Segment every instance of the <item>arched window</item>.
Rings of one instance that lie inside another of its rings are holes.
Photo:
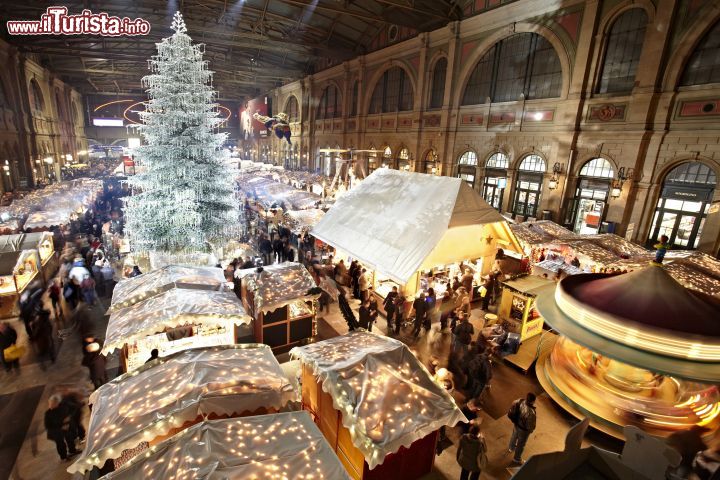
[[[458,158],[457,167],[457,177],[467,182],[472,187],[474,187],[476,174],[477,160],[477,155],[472,151],[466,151]]]
[[[391,147],[387,146],[384,148],[383,155],[383,160],[382,167],[387,168],[391,168],[394,164],[394,162],[392,156],[392,152]]]
[[[495,152],[487,160],[485,166],[485,174],[483,182],[483,186],[482,195],[486,202],[496,209],[501,211],[505,190],[507,183],[507,169],[509,166],[509,158],[504,152]]]
[[[607,159],[599,157],[589,160],[581,167],[574,197],[571,206],[567,212],[566,223],[570,225],[575,233],[584,234],[598,234],[605,213],[609,195],[615,175],[614,169]]]
[[[437,174],[437,166],[438,154],[433,148],[426,153],[424,160],[424,166],[423,171],[428,174]]]
[[[398,155],[397,164],[399,170],[403,170],[408,171],[410,170],[410,153],[408,149],[403,147],[400,151]]]
[[[436,63],[433,71],[430,95],[429,108],[441,108],[443,104],[447,66],[447,60],[444,58],[440,58]]]
[[[284,112],[288,115],[288,122],[291,123],[299,121],[299,105],[297,99],[293,94],[287,100]]]
[[[30,96],[30,100],[31,106],[35,111],[40,113],[44,111],[44,101],[42,93],[37,81],[34,78],[30,83],[30,91],[29,89]]]
[[[597,93],[630,93],[634,86],[637,69],[641,55],[648,19],[647,15],[642,8],[633,8],[621,14],[613,23],[608,32],[605,51],[597,89]]]
[[[672,248],[683,249],[695,249],[698,245],[709,208],[712,201],[717,179],[714,171],[705,164],[696,161],[692,161],[681,164],[670,171],[665,178],[661,194],[657,204],[649,237],[648,243],[652,244],[659,240],[662,235],[667,235]]]
[[[543,174],[546,169],[546,163],[544,159],[538,155],[534,154],[530,154],[523,158],[518,169],[519,170],[515,188],[515,192],[512,213],[517,216],[522,216],[524,219],[537,217],[537,211],[540,201],[543,179]]]
[[[379,167],[378,158],[378,153],[374,145],[371,144],[369,148],[367,153],[368,163],[368,175]]]
[[[535,172],[539,172],[544,173],[546,169],[546,163],[544,159],[538,155],[534,154],[530,154],[525,157],[521,162],[518,168],[520,171]]]
[[[612,165],[604,158],[595,158],[586,162],[582,167],[580,171],[580,177],[590,177],[607,178],[611,179],[614,178],[614,171]]]
[[[318,108],[317,119],[326,119],[340,117],[342,113],[338,89],[333,85],[328,85],[323,91]]]
[[[720,83],[720,22],[717,22],[710,31],[706,33],[702,40],[695,49],[686,66],[680,81],[680,86],[700,85],[714,83]]]
[[[413,95],[412,86],[410,80],[403,69],[399,67],[392,67],[386,71],[376,84],[371,97],[370,107],[368,113],[371,114],[412,110],[413,106]]]
[[[497,43],[479,60],[472,72],[463,92],[462,105],[485,104],[488,98],[493,102],[515,101],[521,99],[554,98],[560,96],[562,85],[562,70],[560,60],[554,48],[547,39],[535,33],[519,33],[506,38]]]
[[[349,114],[353,117],[357,115],[357,109],[359,90],[358,92],[359,87],[357,79],[353,84],[352,93],[352,98],[351,96],[352,101],[350,107],[351,113]]]

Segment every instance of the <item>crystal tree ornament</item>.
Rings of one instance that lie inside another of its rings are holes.
[[[146,143],[137,149],[137,157],[144,170],[128,179],[134,194],[126,201],[127,230],[134,250],[141,252],[156,251],[174,253],[208,252],[225,243],[234,236],[238,227],[238,212],[234,195],[234,176],[226,165],[222,147],[227,135],[216,130],[221,122],[214,101],[216,93],[211,86],[212,73],[203,59],[203,44],[193,45],[180,12],[174,15],[172,26],[174,34],[157,44],[158,53],[149,60],[149,67],[152,73],[142,78],[149,95],[145,111],[140,113],[142,124],[137,126]]]

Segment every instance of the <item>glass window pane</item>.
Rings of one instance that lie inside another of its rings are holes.
[[[519,170],[528,171],[541,172],[545,172],[546,168],[546,164],[543,158],[536,154],[532,154],[526,156],[522,161],[519,167]]]
[[[493,79],[493,66],[495,59],[496,44],[480,60],[474,68],[466,85],[463,95],[462,105],[469,105],[482,104],[486,103],[487,98],[491,96],[491,86]]]
[[[712,29],[706,33],[704,37],[695,49],[691,57],[687,63],[679,84],[684,86],[716,83],[720,83],[720,22],[716,22]]]
[[[607,37],[605,54],[601,71],[601,76],[597,91],[601,93],[630,93],[634,86],[637,67],[642,50],[648,17],[642,8],[632,8],[619,16],[614,22]]]
[[[614,171],[611,164],[605,158],[597,158],[590,160],[584,164],[580,171],[580,176],[607,178],[614,178]]]
[[[488,158],[486,164],[486,168],[490,168],[507,169],[509,166],[509,161],[508,156],[501,152],[496,152]]]
[[[529,33],[522,33],[511,36],[505,39],[500,42],[498,58],[497,73],[495,77],[493,102],[515,101],[520,100],[525,88],[525,80],[528,68],[528,62],[530,55],[533,38],[533,34]]]
[[[547,98],[552,98],[559,97],[561,93],[562,83],[562,70],[559,58],[553,46],[544,37],[537,35],[536,40],[528,94],[528,99]]]
[[[445,88],[445,83],[447,68],[447,59],[442,58],[437,61],[433,71],[430,100],[429,105],[430,108],[438,108],[442,107]]]

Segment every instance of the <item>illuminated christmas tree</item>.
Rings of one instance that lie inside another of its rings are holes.
[[[232,238],[238,230],[238,212],[234,192],[234,176],[225,162],[225,153],[221,150],[227,134],[217,132],[221,120],[217,112],[216,93],[211,86],[212,73],[203,59],[203,45],[193,45],[180,12],[176,13],[172,22],[173,35],[157,44],[158,52],[149,62],[151,73],[143,78],[143,85],[148,88],[149,99],[144,112],[140,113],[142,123],[138,128],[146,142],[136,150],[141,170],[128,180],[134,194],[126,201],[127,232],[134,250],[140,252],[154,251],[176,253],[208,252]]]

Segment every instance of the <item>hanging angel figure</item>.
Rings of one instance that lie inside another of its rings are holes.
[[[292,145],[290,138],[291,136],[291,131],[288,122],[288,114],[280,112],[271,117],[264,116],[256,112],[253,114],[253,118],[261,123],[263,123],[266,128],[274,131],[276,136],[280,139],[285,138],[290,145]]]

